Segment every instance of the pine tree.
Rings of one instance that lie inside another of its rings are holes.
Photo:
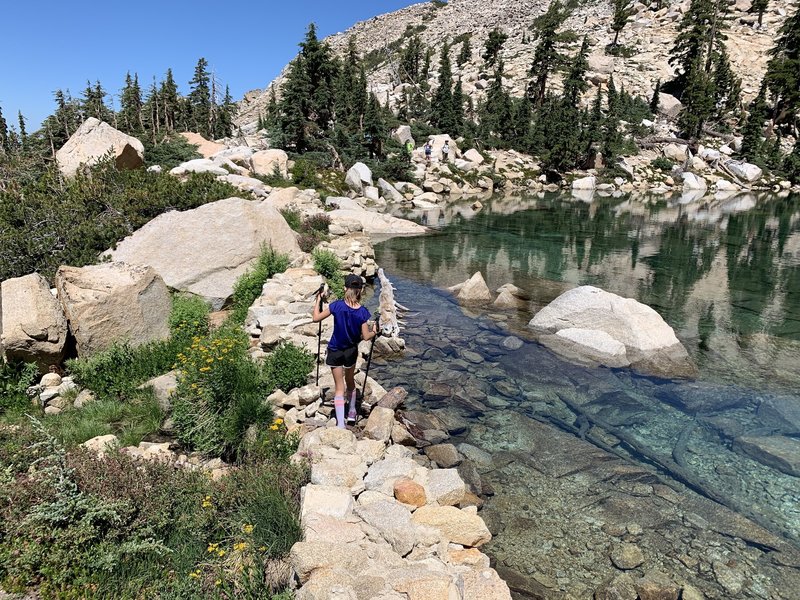
[[[763,125],[766,118],[768,108],[766,102],[766,87],[763,81],[758,94],[749,107],[748,117],[742,130],[743,139],[740,154],[744,159],[753,162],[760,162],[762,151],[762,143]]]
[[[181,103],[178,94],[177,85],[175,82],[171,68],[166,71],[165,80],[161,83],[158,95],[158,101],[163,112],[163,121],[165,129],[169,132],[176,131],[180,115]]]
[[[444,43],[441,50],[438,86],[432,101],[431,123],[441,131],[453,133],[455,131],[456,121],[456,116],[453,103],[452,82],[452,72],[449,54],[449,45]]]
[[[482,56],[484,63],[487,68],[494,67],[497,63],[501,51],[508,38],[507,34],[504,33],[498,29],[495,29],[490,32],[485,45],[484,52]]]
[[[758,27],[761,28],[762,26],[763,16],[769,4],[769,0],[752,0],[751,6],[748,12],[758,14]]]
[[[611,28],[615,34],[612,44],[611,43],[612,48],[616,48],[618,45],[618,36],[623,29],[634,12],[633,9],[633,0],[612,0],[612,3],[614,11]]]
[[[2,108],[0,106],[0,151],[8,153],[10,151],[9,136],[9,132],[6,120],[3,116],[2,112]]]
[[[783,165],[783,169],[789,179],[795,184],[800,184],[800,139],[798,139],[795,144],[791,153],[785,158]]]
[[[23,149],[26,149],[28,139],[25,119],[21,111],[18,111],[18,118],[19,130],[20,142]]]
[[[521,97],[512,100],[512,124],[508,142],[513,148],[525,151],[530,149],[531,139],[531,129],[532,117],[531,104],[527,98]]]
[[[83,119],[93,117],[105,122],[109,122],[113,119],[111,112],[105,103],[106,93],[99,81],[96,81],[94,86],[87,80],[87,86],[83,93],[83,98],[81,108],[83,115]]]
[[[564,80],[564,86],[563,97],[569,106],[577,107],[581,97],[588,87],[588,82],[584,79],[589,66],[588,62],[589,46],[588,37],[584,36],[580,50],[572,62],[569,70]]]
[[[129,72],[126,74],[125,85],[121,95],[119,116],[120,118],[120,128],[127,133],[134,135],[143,132],[143,119],[142,115],[143,105],[141,94],[141,89],[138,82],[138,74],[132,79]]]
[[[559,49],[560,44],[574,38],[572,32],[557,33],[559,29],[569,15],[569,11],[564,8],[559,0],[553,0],[545,13],[536,19],[533,24],[534,36],[539,42],[537,46],[529,73],[531,78],[528,89],[528,97],[537,105],[541,105],[545,97],[547,83],[549,76],[563,65],[564,58]]]
[[[191,126],[197,133],[207,137],[211,137],[212,133],[210,129],[212,116],[212,103],[210,85],[210,75],[208,71],[208,63],[205,58],[201,57],[197,62],[192,80],[189,83],[191,90],[187,98],[188,102],[189,114]]]
[[[462,43],[461,48],[459,54],[457,58],[457,63],[458,67],[462,67],[469,62],[470,62],[472,54],[471,42],[469,37],[466,37]]]
[[[343,128],[349,132],[359,131],[368,100],[368,95],[366,87],[366,75],[362,76],[363,66],[357,51],[355,37],[350,37],[347,53],[342,66],[339,71],[335,85],[336,89],[334,107],[336,124],[337,128]]]
[[[765,80],[773,99],[773,117],[776,123],[784,123],[794,121],[800,111],[800,2],[796,2],[796,8],[792,16],[786,19],[780,29],[778,38],[770,53],[771,57],[768,64]]]
[[[731,0],[692,0],[689,9],[683,16],[678,28],[679,33],[675,40],[669,60],[678,73],[675,82],[680,99],[688,86],[688,82],[692,75],[691,71],[697,64],[706,74],[710,72],[713,59],[713,48],[722,45],[727,38],[725,31]]]
[[[690,76],[686,84],[686,88],[683,96],[684,108],[680,114],[678,124],[687,137],[694,139],[699,137],[707,120],[714,114],[713,80],[702,67],[702,56],[698,56],[689,71]]]
[[[617,111],[618,107],[618,101],[619,95],[617,91],[614,79],[612,74],[609,79],[607,87],[607,103],[609,111]]]
[[[236,106],[230,93],[229,86],[226,85],[225,92],[222,103],[218,109],[215,125],[214,138],[229,138],[233,133],[233,120],[236,110]]]
[[[281,90],[282,96],[278,106],[280,139],[274,139],[273,143],[284,148],[292,148],[299,153],[307,149],[306,115],[309,110],[311,99],[311,88],[305,68],[305,61],[301,53],[291,64]]]
[[[382,157],[383,153],[383,146],[386,128],[382,110],[377,98],[374,93],[370,93],[369,99],[366,112],[364,116],[364,138],[371,158]]]
[[[459,78],[453,89],[452,100],[454,119],[453,135],[460,135],[463,133],[465,121],[464,106],[464,93],[461,78]]]
[[[335,97],[334,88],[337,75],[337,66],[332,57],[332,53],[327,43],[320,42],[317,36],[315,23],[310,23],[304,41],[300,44],[310,95],[307,111],[304,113],[306,118],[316,124],[317,127],[323,131],[327,130],[331,125],[334,113],[334,101]]]
[[[660,106],[660,100],[661,80],[659,79],[656,83],[653,94],[650,101],[649,106],[650,110],[653,115],[658,115],[659,110]]]
[[[496,141],[508,138],[511,128],[513,107],[511,99],[508,93],[503,87],[503,63],[501,59],[496,62],[494,77],[487,91],[486,99],[479,110],[481,135],[486,139]]]
[[[714,77],[714,99],[716,118],[721,119],[738,108],[741,101],[741,80],[736,76],[731,67],[726,48],[724,44],[721,43],[714,57],[713,69]]]
[[[418,83],[423,59],[423,45],[419,36],[415,34],[408,41],[401,56],[400,63],[400,78],[403,83]]]

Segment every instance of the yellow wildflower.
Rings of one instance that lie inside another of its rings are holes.
[[[250,524],[244,524],[243,529],[244,533],[249,534],[247,535],[252,534],[252,533],[254,529],[254,525]]]
[[[257,549],[261,552],[263,552],[267,550],[266,546],[261,546]]]
[[[219,549],[217,552],[218,557],[222,557],[226,554],[225,550]]]
[[[211,553],[216,551],[218,549],[219,543],[211,543],[208,545],[207,552]]]
[[[209,358],[207,359],[206,360],[207,363],[211,363],[215,360],[213,358]]]
[[[276,425],[274,424],[270,426],[270,430],[276,431],[280,428]]]
[[[217,579],[215,582],[215,586],[219,587],[220,585],[221,587],[222,581],[219,579]]]
[[[274,421],[274,422],[276,425],[280,425],[284,423],[284,420],[281,418],[276,418]]]
[[[205,367],[201,367],[200,370],[202,372],[207,372],[211,370],[211,368],[206,366]]]
[[[247,548],[248,544],[245,542],[239,542],[233,545],[234,552],[235,551],[241,551]]]

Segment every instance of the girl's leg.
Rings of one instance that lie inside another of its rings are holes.
[[[344,396],[345,387],[344,382],[344,369],[341,367],[332,367],[331,369],[335,384],[334,401],[335,414],[336,414],[337,427],[341,428],[345,428],[345,422],[344,407],[345,403]]]
[[[356,384],[354,379],[355,367],[344,369],[344,376],[346,387],[346,399],[349,403],[349,405],[347,417],[348,421],[355,421],[357,416],[356,411]]]

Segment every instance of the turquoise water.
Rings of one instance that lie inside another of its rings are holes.
[[[453,435],[492,452],[514,437],[519,423],[500,414],[535,418],[608,448],[746,516],[800,546],[800,477],[778,461],[744,452],[737,441],[744,437],[793,443],[800,437],[800,211],[796,198],[737,198],[707,204],[599,199],[590,204],[567,198],[498,198],[476,214],[468,204],[410,216],[438,228],[434,234],[416,238],[396,238],[376,245],[376,258],[397,287],[396,298],[411,309],[404,334],[409,350],[402,360],[376,361],[375,370],[385,385],[402,385],[410,390],[409,404],[432,410],[452,426]],[[592,284],[653,306],[671,325],[699,367],[700,377],[694,382],[652,379],[624,370],[579,367],[562,360],[534,341],[525,326],[537,309],[576,284]],[[517,311],[465,310],[442,288],[463,281],[480,270],[492,289],[511,282],[532,295],[531,305]],[[522,339],[521,347],[507,342],[512,334]]]

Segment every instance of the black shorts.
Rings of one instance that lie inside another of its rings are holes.
[[[333,367],[337,367],[352,368],[356,365],[358,353],[358,346],[354,346],[343,350],[328,350],[326,360],[326,365]]]

